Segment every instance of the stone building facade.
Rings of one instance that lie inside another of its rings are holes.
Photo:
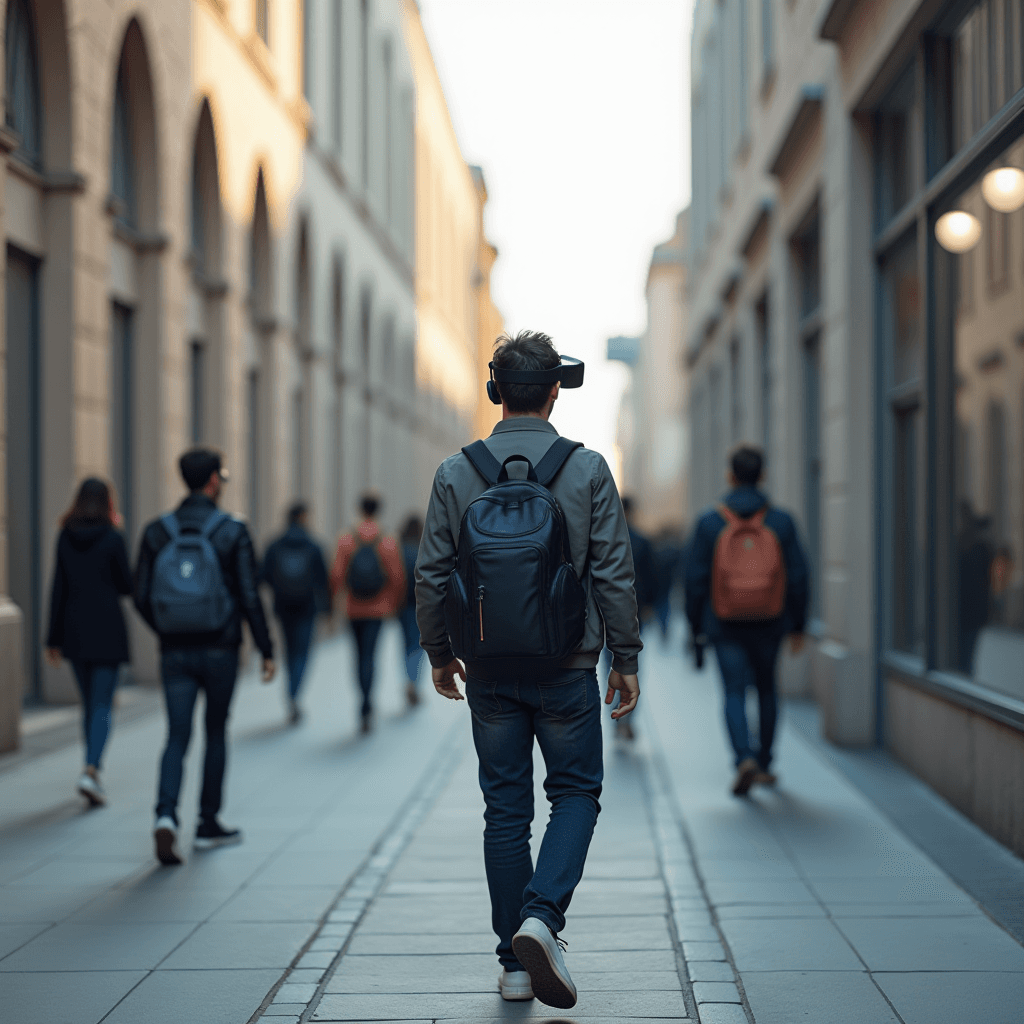
[[[751,439],[765,446],[771,496],[796,510],[812,560],[814,644],[803,674],[790,679],[820,702],[826,735],[844,745],[884,745],[964,812],[1017,852],[1024,850],[1024,427],[1024,7],[1019,1],[823,0],[699,0],[692,35],[693,190],[689,288],[693,506],[714,500],[730,444]]]
[[[617,437],[622,469],[621,490],[635,500],[637,520],[642,530],[654,534],[665,532],[681,534],[686,526],[689,449],[687,403],[688,378],[683,350],[686,333],[687,210],[678,215],[673,236],[653,250],[646,283],[647,324],[642,335],[626,346],[609,342],[609,357],[626,362],[631,377],[621,400]]]
[[[40,641],[58,522],[81,478],[95,473],[114,481],[133,549],[144,522],[181,499],[176,457],[193,442],[221,447],[233,475],[224,497],[228,511],[248,519],[259,542],[269,538],[290,500],[308,499],[319,534],[328,539],[351,521],[358,493],[370,486],[385,492],[388,523],[426,503],[426,485],[416,476],[425,424],[449,424],[451,444],[471,437],[472,397],[428,388],[415,314],[415,82],[406,44],[402,0],[201,0],[97,5],[69,0],[9,0],[6,10],[6,65],[0,221],[7,238],[0,397],[0,748],[14,745],[22,696],[51,701],[74,699],[69,671],[43,666]],[[156,677],[155,644],[134,616],[132,676],[144,682]],[[470,216],[476,225],[477,192],[466,169]]]

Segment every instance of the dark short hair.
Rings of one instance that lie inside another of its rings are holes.
[[[764,464],[764,458],[762,450],[754,445],[743,444],[734,449],[730,458],[731,471],[739,484],[751,486],[756,485],[761,478]]]
[[[544,370],[559,365],[560,358],[550,337],[542,333],[523,330],[512,336],[504,334],[496,340],[493,361],[496,368],[520,370]],[[511,413],[536,413],[544,408],[552,389],[553,384],[517,384],[499,383],[496,388]]]
[[[372,517],[377,513],[381,506],[381,501],[378,495],[373,492],[366,492],[360,497],[359,506],[363,514],[368,517]]]
[[[189,490],[194,492],[202,489],[208,482],[212,474],[221,470],[222,466],[222,459],[220,453],[212,449],[197,447],[185,452],[179,459],[179,467],[181,475]]]
[[[624,514],[628,518],[634,510],[634,499],[629,494],[621,497],[621,503]]]
[[[308,506],[304,501],[299,501],[292,504],[289,508],[287,514],[287,520],[289,525],[294,525],[308,513]]]

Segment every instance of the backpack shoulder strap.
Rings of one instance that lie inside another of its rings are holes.
[[[200,531],[200,536],[210,539],[215,531],[227,520],[231,518],[227,513],[217,510],[207,519]]]
[[[462,448],[462,452],[470,462],[474,468],[485,480],[491,486],[497,485],[502,466],[487,447],[483,440],[479,440]]]
[[[724,519],[727,526],[735,524],[739,522],[739,517],[723,502],[718,505],[716,509],[720,516]]]
[[[571,454],[577,449],[584,446],[581,442],[573,441],[563,437],[558,437],[545,454],[536,467],[537,482],[546,487],[554,480]]]
[[[170,512],[160,517],[160,522],[168,534],[171,541],[177,540],[181,533],[181,529],[175,513]]]

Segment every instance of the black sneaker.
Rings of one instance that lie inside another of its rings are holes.
[[[243,837],[240,829],[226,829],[215,819],[208,822],[201,822],[196,831],[193,847],[197,850],[207,850],[222,846],[236,845],[242,842]]]

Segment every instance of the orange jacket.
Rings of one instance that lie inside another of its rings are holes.
[[[382,534],[375,522],[368,519],[363,521],[355,531],[342,535],[339,540],[331,576],[332,591],[335,595],[344,588],[350,561],[359,544],[371,542],[379,536],[377,551],[386,582],[380,593],[370,599],[359,599],[350,594],[346,594],[346,612],[349,619],[381,619],[395,615],[405,601],[406,591],[405,571],[400,548],[394,538]]]

